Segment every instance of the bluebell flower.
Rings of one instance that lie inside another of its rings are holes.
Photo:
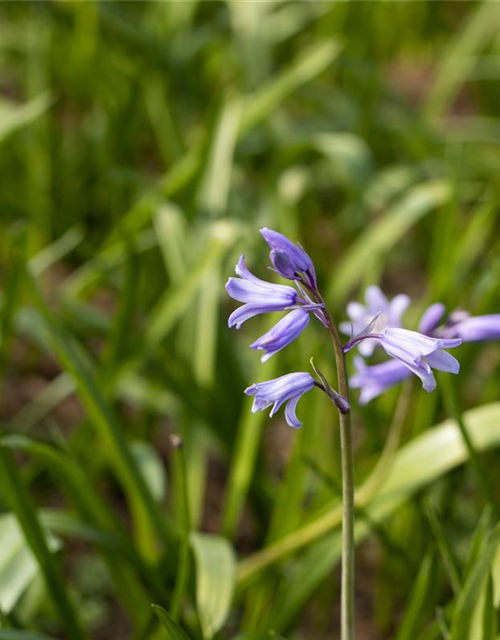
[[[361,357],[356,357],[354,361],[356,369],[356,373],[351,377],[350,382],[353,388],[357,388],[361,389],[360,398],[360,404],[366,404],[392,387],[398,384],[412,375],[410,369],[397,360],[390,360],[376,365],[368,366]],[[419,332],[425,335],[431,335],[438,326],[445,312],[445,306],[441,303],[436,303],[427,308],[422,316],[418,328]]]
[[[279,322],[266,333],[249,346],[253,349],[262,350],[266,352],[261,358],[261,362],[265,362],[276,353],[285,347],[298,337],[307,326],[309,322],[309,312],[302,309],[295,309],[282,318]]]
[[[311,258],[300,245],[296,245],[282,234],[267,228],[262,228],[260,231],[264,238],[271,248],[270,258],[275,270],[284,278],[303,282],[307,286],[313,290],[317,290],[317,285],[315,268]]]
[[[381,346],[387,354],[399,362],[421,379],[425,390],[431,393],[437,385],[431,368],[457,374],[459,370],[459,364],[457,360],[443,349],[458,347],[463,341],[459,338],[449,339],[426,336],[420,333],[400,328],[388,328],[382,333],[362,333],[348,342],[344,347],[344,353],[353,348],[362,340],[372,338],[378,340]]]
[[[272,406],[270,417],[273,417],[282,405],[286,402],[285,417],[288,424],[292,427],[298,428],[303,425],[298,419],[296,413],[297,404],[303,394],[310,390],[317,384],[314,378],[308,372],[298,372],[294,373],[290,373],[269,381],[253,384],[244,391],[248,395],[255,396],[252,409],[252,412],[260,411]]]
[[[235,326],[238,330],[244,322],[255,315],[273,311],[282,311],[295,308],[299,300],[299,293],[292,287],[270,283],[262,280],[253,275],[247,268],[242,254],[237,264],[235,270],[239,278],[229,278],[225,289],[233,299],[245,303],[231,314],[228,320],[229,327]]]
[[[377,314],[379,314],[379,329],[389,327],[393,328],[402,326],[402,318],[410,302],[410,298],[404,294],[399,294],[389,301],[382,291],[378,286],[372,285],[366,289],[365,296],[365,305],[358,302],[350,302],[347,306],[347,314],[352,322],[343,322],[339,324],[340,330],[346,335],[357,335],[361,332],[370,324]],[[359,343],[359,351],[362,355],[367,357],[371,355],[378,344],[376,340],[366,339]]]
[[[394,328],[385,330],[381,337],[380,344],[387,354],[400,362],[422,380],[423,388],[428,392],[434,391],[436,384],[432,368],[442,371],[457,374],[460,368],[459,362],[450,354],[443,350],[459,346],[462,342],[462,338],[450,339],[433,338],[408,329]]]
[[[444,336],[461,338],[465,342],[475,342],[496,339],[500,339],[500,314],[494,314],[479,316],[471,316],[466,312],[453,312],[450,316],[446,325],[442,332]]]

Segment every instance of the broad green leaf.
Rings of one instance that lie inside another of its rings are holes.
[[[154,612],[158,617],[167,633],[166,640],[190,640],[189,636],[184,631],[180,626],[165,609],[158,605],[153,604],[152,608]]]
[[[190,538],[194,553],[196,568],[196,596],[197,608],[204,637],[207,640],[211,639],[223,626],[227,618],[232,600],[235,581],[236,569],[234,552],[228,541],[221,537],[192,532]]]
[[[22,531],[14,515],[9,512],[0,516],[0,609],[5,613],[10,613],[15,606],[19,599],[31,582],[39,573],[39,568],[35,557],[27,544]],[[47,536],[47,542],[52,553],[61,547],[61,543],[53,536]]]

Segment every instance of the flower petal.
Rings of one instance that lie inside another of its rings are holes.
[[[249,346],[258,350],[264,350],[268,352],[261,357],[261,361],[265,362],[276,353],[292,342],[305,329],[309,322],[309,313],[301,309],[297,309],[290,312],[266,333]]]
[[[367,307],[367,311],[368,315],[374,315],[381,311],[389,311],[389,303],[387,298],[379,287],[375,285],[367,287],[365,294],[365,298]]]
[[[431,335],[439,324],[445,312],[445,306],[441,303],[436,303],[428,307],[421,318],[419,325],[419,332],[425,335]]]
[[[427,363],[433,368],[441,371],[458,374],[460,369],[460,365],[457,359],[447,352],[439,348],[438,350],[424,358]]]
[[[285,409],[285,417],[287,422],[291,427],[296,428],[301,428],[302,424],[297,417],[296,412],[297,405],[303,394],[300,394],[289,400],[289,401]]]
[[[245,321],[256,315],[276,311],[282,311],[283,307],[280,305],[276,307],[272,307],[271,305],[255,304],[245,304],[240,307],[231,313],[228,319],[228,325],[231,329],[234,325],[238,330]]]

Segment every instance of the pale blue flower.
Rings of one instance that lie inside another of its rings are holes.
[[[245,304],[231,314],[228,321],[229,327],[235,326],[238,330],[246,320],[256,315],[272,311],[280,311],[292,309],[297,305],[299,298],[298,292],[293,287],[266,282],[253,275],[247,268],[242,254],[237,264],[235,270],[239,278],[229,278],[225,289],[232,298]]]
[[[402,327],[402,318],[410,302],[410,298],[404,294],[399,294],[389,301],[382,291],[378,286],[372,285],[366,289],[365,296],[365,305],[358,302],[350,302],[347,306],[347,314],[352,322],[341,322],[339,325],[340,330],[346,335],[357,335],[365,329],[379,313],[378,328],[381,330],[387,327]],[[367,357],[371,355],[378,344],[376,340],[366,339],[359,343],[359,351],[362,355]]]
[[[296,309],[290,312],[266,333],[249,346],[253,349],[262,350],[266,352],[261,358],[261,362],[265,362],[276,353],[285,347],[298,337],[307,326],[309,322],[309,312],[302,309]]]
[[[296,413],[297,404],[303,394],[312,389],[317,383],[313,377],[307,372],[290,373],[269,381],[253,384],[245,390],[245,393],[255,397],[253,403],[252,412],[260,411],[272,406],[270,417],[273,417],[282,405],[286,402],[285,417],[288,424],[292,427],[297,428],[303,425],[298,419]]]

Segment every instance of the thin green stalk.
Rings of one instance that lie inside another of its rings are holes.
[[[176,581],[171,604],[171,616],[176,621],[178,620],[182,601],[187,585],[189,557],[190,510],[187,480],[186,462],[184,453],[183,444],[180,438],[172,436],[171,441],[174,451],[174,468],[175,482],[178,502],[179,520],[181,524],[179,561],[178,563]]]
[[[341,588],[341,640],[354,640],[355,636],[355,555],[354,522],[355,513],[354,498],[354,466],[352,432],[350,409],[345,412],[339,411],[341,446],[342,492],[342,565]],[[336,362],[339,392],[349,403],[349,388],[346,362],[339,333],[325,304],[325,313],[334,349]]]

